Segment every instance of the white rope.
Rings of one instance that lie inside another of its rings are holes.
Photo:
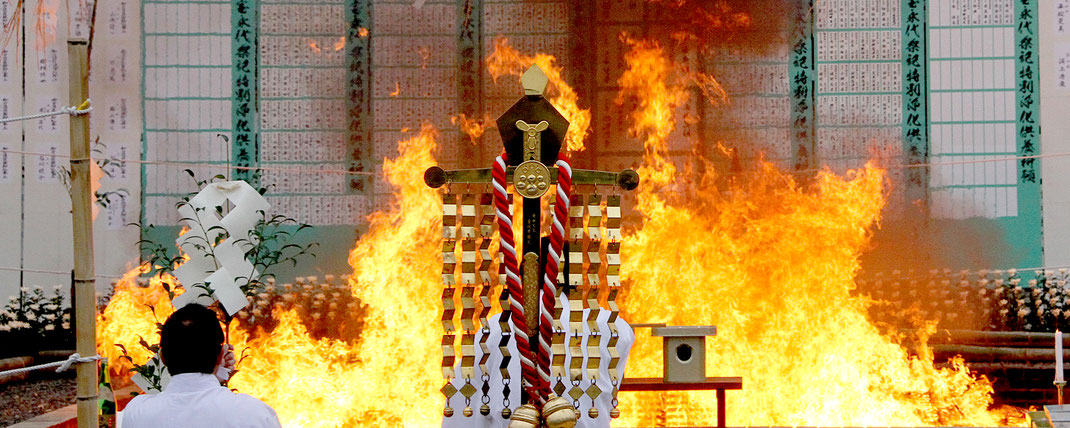
[[[372,176],[378,174],[374,172],[342,170],[334,169],[303,169],[268,167],[262,166],[250,167],[232,166],[220,163],[179,162],[113,158],[100,159],[113,162],[122,163],[130,162],[135,164],[185,166],[193,168],[210,168],[254,171],[284,172],[306,174],[328,174],[359,175]],[[93,159],[91,158],[75,158],[70,155],[55,153],[49,153],[26,151],[20,151],[5,149],[0,149],[0,153],[16,154],[47,157],[71,159],[71,161]]]
[[[51,274],[71,276],[72,272],[70,271],[46,270],[40,269],[22,268],[8,267],[4,267],[0,266],[0,271],[24,272],[29,273]],[[124,277],[124,275],[95,274],[96,277],[103,278],[119,279]]]
[[[31,115],[6,118],[0,118],[0,124],[5,123],[37,119],[47,117],[62,115],[66,114],[76,116],[86,114],[92,111],[92,106],[87,104],[91,101],[88,99],[82,104],[87,106],[85,109],[80,109],[76,106],[66,106],[56,111],[35,114]]]
[[[56,362],[14,369],[0,372],[0,377],[5,377],[9,375],[13,375],[27,372],[55,367],[58,367],[55,372],[62,372],[70,368],[73,364],[80,363],[87,363],[101,360],[101,356],[97,355],[90,357],[81,357],[79,353],[74,353],[65,360]]]

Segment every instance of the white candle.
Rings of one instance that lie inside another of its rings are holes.
[[[1056,382],[1064,382],[1065,380],[1064,376],[1063,355],[1063,336],[1062,332],[1057,330],[1055,334],[1055,352],[1056,356],[1055,379]]]

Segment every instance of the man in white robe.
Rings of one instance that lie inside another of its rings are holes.
[[[234,393],[222,385],[216,373],[229,373],[229,370],[219,371],[220,366],[234,368],[233,354],[228,346],[223,346],[224,336],[215,312],[193,302],[177,310],[168,319],[161,330],[160,355],[171,377],[163,392],[156,394],[143,394],[132,399],[121,413],[120,425],[124,428],[173,427],[178,428],[208,427],[231,428],[280,428],[280,423],[273,409],[251,395]]]

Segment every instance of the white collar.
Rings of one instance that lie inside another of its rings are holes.
[[[212,389],[215,388],[221,388],[219,381],[214,375],[201,373],[185,373],[172,376],[164,392],[182,393],[185,392],[192,392]]]

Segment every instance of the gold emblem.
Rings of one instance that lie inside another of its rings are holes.
[[[524,133],[524,157],[525,161],[516,168],[513,178],[514,187],[520,196],[530,199],[539,198],[544,195],[549,187],[550,182],[549,169],[538,160],[541,147],[541,132],[546,130],[549,124],[545,120],[533,125],[527,123],[519,119],[516,123],[517,128]]]
[[[516,191],[521,197],[532,199],[539,198],[545,194],[549,187],[550,181],[550,171],[546,166],[537,160],[522,162],[516,169],[514,173],[513,180]]]

